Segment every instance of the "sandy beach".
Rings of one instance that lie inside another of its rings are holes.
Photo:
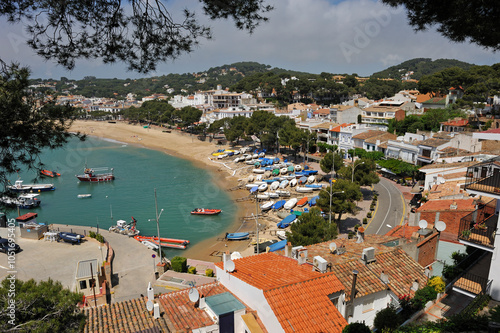
[[[174,156],[192,161],[196,166],[206,169],[212,174],[217,185],[223,189],[228,190],[238,186],[238,172],[233,176],[234,171],[225,166],[222,161],[210,160],[211,153],[218,149],[229,148],[229,146],[216,145],[207,141],[201,141],[196,136],[174,130],[169,133],[163,132],[164,128],[157,127],[145,128],[140,124],[135,125],[124,122],[109,123],[104,121],[90,121],[76,120],[70,130],[95,137],[111,139],[141,147],[158,150]],[[217,262],[221,260],[221,254],[225,251],[248,251],[249,241],[237,241],[229,242],[221,240],[225,234],[218,235],[218,237],[206,240],[195,245],[182,252],[182,256],[197,259]],[[236,202],[238,206],[238,213],[233,224],[228,228],[227,232],[246,231],[251,232],[255,230],[255,221],[243,218],[251,215],[256,210],[255,203],[250,201]],[[244,190],[234,190],[228,192],[232,199],[237,200],[248,196],[248,192]],[[263,238],[269,239],[270,235],[262,234]]]

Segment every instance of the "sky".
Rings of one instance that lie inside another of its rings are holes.
[[[80,79],[86,76],[95,76],[99,78],[136,78],[181,73],[201,72],[210,68],[242,61],[253,61],[275,67],[318,74],[324,72],[339,74],[346,73],[356,73],[361,76],[368,76],[376,72],[410,59],[421,57],[436,59],[455,59],[479,65],[490,65],[500,62],[500,55],[470,43],[453,43],[443,37],[432,28],[424,32],[416,32],[408,25],[406,15],[402,8],[394,9],[372,0],[329,1],[325,0],[267,0],[275,8],[269,15],[269,21],[258,27],[253,34],[236,29],[231,20],[211,21],[203,17],[198,0],[173,0],[166,3],[174,18],[184,6],[195,10],[201,22],[209,24],[213,30],[213,40],[201,40],[200,45],[191,53],[181,55],[178,59],[160,64],[156,72],[143,75],[126,70],[126,65],[122,63],[107,65],[98,60],[78,60],[74,70],[68,71],[55,63],[38,57],[25,43],[26,39],[22,26],[9,24],[4,18],[0,18],[1,44],[0,58],[7,62],[15,61],[31,69],[32,78],[57,79],[63,76],[72,79]]]

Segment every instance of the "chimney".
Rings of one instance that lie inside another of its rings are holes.
[[[298,264],[301,265],[305,263],[306,263],[307,259],[307,249],[303,248],[303,249],[298,250]]]
[[[225,251],[227,252],[223,253],[223,258],[222,256],[223,264],[223,268],[225,272],[226,270],[226,263],[230,258],[230,256],[229,251]]]
[[[292,246],[291,242],[287,242],[286,246],[285,247],[285,257],[291,257],[292,250]]]
[[[364,235],[365,229],[363,227],[359,227],[357,231],[357,239],[356,243],[363,243],[364,241]]]

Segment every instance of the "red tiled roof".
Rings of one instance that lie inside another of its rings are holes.
[[[384,131],[374,130],[369,130],[365,132],[363,132],[353,136],[354,139],[360,139],[365,140],[370,138],[379,136],[388,133]]]
[[[430,212],[447,211],[451,211],[450,205],[455,203],[457,206],[457,208],[452,210],[462,212],[467,211],[472,211],[476,210],[475,205],[474,199],[471,198],[467,199],[461,199],[439,200],[433,200],[427,202],[417,209],[417,212]]]
[[[388,236],[392,236],[400,238],[411,239],[412,236],[414,232],[416,232],[421,228],[418,226],[411,226],[405,224],[405,225],[401,226],[397,226],[393,228],[388,232],[385,234]]]
[[[295,259],[285,257],[271,252],[242,258],[234,260],[236,267],[235,271],[231,273],[231,275],[259,289],[264,290],[281,286],[316,277],[322,273],[314,272],[310,269],[299,265]],[[215,265],[223,270],[223,263],[218,261]]]
[[[466,126],[468,124],[468,120],[466,119],[461,119],[459,120],[454,120],[446,122],[444,122],[440,123],[443,125],[454,126]]]
[[[342,291],[344,288],[338,278],[332,273],[327,273],[313,278],[265,291],[264,295],[285,332],[342,332],[342,330],[347,324],[347,322],[330,300],[328,295]]]

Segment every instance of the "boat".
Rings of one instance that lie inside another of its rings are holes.
[[[303,186],[305,187],[298,187],[295,189],[297,192],[304,193],[309,193],[313,191],[313,188],[307,187]]]
[[[55,190],[55,186],[52,184],[23,184],[23,180],[16,180],[14,185],[10,185],[6,187],[13,192],[21,192],[19,193],[28,192],[39,192],[50,191]]]
[[[293,166],[292,167],[291,165],[287,167],[288,172],[292,173],[293,171],[294,173],[294,169],[295,170]]]
[[[22,194],[18,197],[16,198],[12,198],[7,196],[1,197],[0,201],[4,206],[9,207],[16,207],[16,206],[21,209],[30,209],[35,208],[40,206],[41,202],[40,200],[36,198],[40,194],[29,193],[27,194]]]
[[[283,175],[288,173],[288,169],[285,167],[280,169],[280,173],[283,174]]]
[[[302,166],[300,165],[295,165],[295,167],[294,168],[296,172],[298,172],[302,171]]]
[[[247,232],[238,232],[234,233],[226,233],[226,239],[229,240],[244,240],[249,238],[249,233]]]
[[[252,170],[253,173],[258,174],[264,174],[265,170],[263,169],[258,169],[256,168]]]
[[[253,182],[255,178],[253,174],[250,174],[247,179],[248,179],[249,184],[250,183]]]
[[[275,175],[276,176],[280,174],[280,169],[277,168],[272,170],[272,175]]]
[[[73,233],[67,232],[59,232],[58,234],[59,238],[66,242],[73,244],[79,244],[81,241],[85,236],[80,234]]]
[[[307,183],[311,184],[315,182],[315,176],[313,175],[309,176],[307,179]]]
[[[130,223],[128,223],[124,220],[118,220],[116,221],[116,225],[110,227],[109,230],[110,232],[114,232],[132,237],[139,235],[140,231],[136,229],[137,220],[132,216],[131,219],[132,219]]]
[[[278,189],[278,186],[279,188],[280,182],[278,181],[274,181],[273,179],[273,182],[270,187],[270,190],[274,190]]]
[[[300,207],[301,207],[307,204],[308,202],[308,197],[305,197],[301,199],[297,202],[297,206]]]
[[[274,203],[274,201],[270,201],[266,202],[260,206],[261,210],[264,211],[270,210]]]
[[[277,217],[281,219],[283,219],[289,215],[290,215],[290,212],[282,210],[283,211],[279,211],[277,214]]]
[[[311,188],[314,190],[319,190],[323,188],[324,187],[320,184],[307,184],[305,185],[304,186],[304,187]]]
[[[297,203],[297,198],[293,198],[289,200],[288,200],[283,207],[285,208],[283,209],[289,210],[293,208],[294,208]]]
[[[217,209],[210,209],[200,208],[196,208],[190,213],[193,215],[217,215],[221,213],[222,211],[223,210]]]
[[[246,184],[245,186],[247,189],[251,189],[255,187],[258,187],[259,185],[255,183],[248,183],[250,184]]]
[[[84,174],[82,175],[75,175],[80,181],[85,182],[101,182],[110,181],[115,179],[113,172],[114,169],[105,167],[103,168],[87,168],[87,166],[84,170]],[[102,172],[100,173],[95,173],[97,172]]]
[[[268,246],[268,252],[273,252],[278,251],[284,249],[287,243],[286,239],[272,244]]]
[[[292,179],[290,182],[290,186],[293,187],[297,185],[297,179]]]
[[[263,191],[267,190],[268,186],[267,183],[265,183],[258,186],[258,191],[261,192],[265,192]]]
[[[269,198],[279,198],[279,194],[278,194],[274,192],[268,192]]]
[[[314,198],[313,196],[309,202],[309,206],[311,207],[315,205],[316,205],[316,203],[319,198],[319,196],[314,196]]]
[[[276,230],[276,235],[278,238],[278,239],[282,240],[286,240],[286,231],[282,230],[278,230],[277,232]]]
[[[281,209],[284,205],[287,202],[284,200],[280,200],[276,202],[272,207],[272,209],[277,210]]]
[[[160,247],[156,244],[148,240],[144,240],[140,242],[149,248],[149,249],[154,250],[158,250],[159,248]]]
[[[77,198],[91,198],[92,194],[79,194],[78,193]]]
[[[140,242],[144,241],[148,241],[158,246],[170,248],[181,249],[186,249],[187,245],[191,242],[189,240],[185,240],[169,238],[160,237],[160,242],[158,242],[158,237],[156,236],[141,236],[137,235],[133,237]]]
[[[297,217],[296,215],[292,214],[290,214],[277,224],[277,227],[280,228],[285,228],[289,226]]]
[[[291,212],[293,214],[297,216],[300,216],[304,213],[301,211],[297,211],[295,210]]]
[[[252,155],[246,155],[245,158],[246,161],[248,161],[252,160]]]
[[[290,197],[290,192],[286,190],[276,190],[276,193],[281,197]]]
[[[61,174],[56,172],[56,171],[45,170],[45,169],[40,171],[40,175],[50,177],[52,178],[61,176]]]
[[[307,177],[302,176],[302,177],[299,178],[298,183],[299,184],[301,185],[307,183]]]
[[[264,200],[270,199],[269,198],[269,193],[265,192],[264,193],[260,193],[256,195],[257,199]]]
[[[289,181],[285,179],[286,180],[284,180],[279,184],[279,188],[282,189],[286,188],[288,186],[289,182]]]

